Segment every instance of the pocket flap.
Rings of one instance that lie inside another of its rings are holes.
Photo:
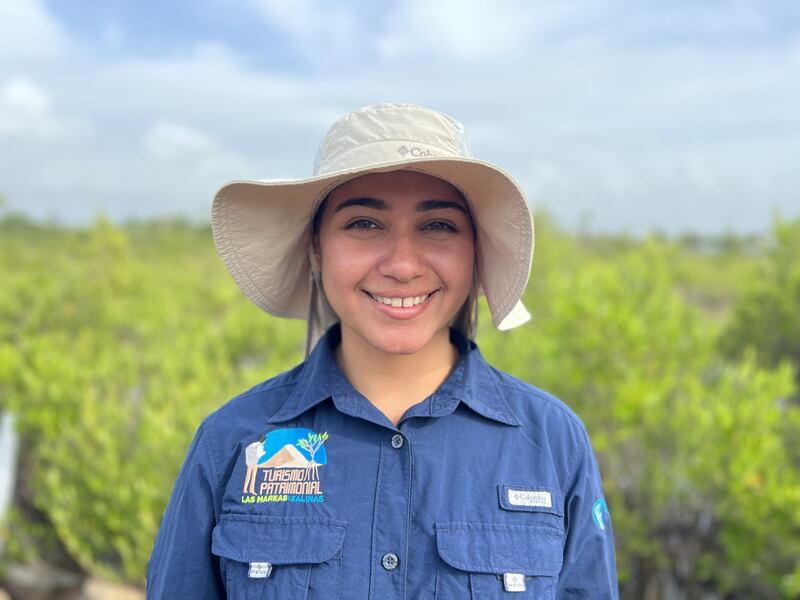
[[[513,525],[464,522],[435,523],[437,546],[440,557],[451,566],[464,571],[500,574],[510,572],[515,572],[533,576],[556,576],[560,572],[562,564],[562,532],[554,528],[543,526]]]
[[[314,517],[291,517],[233,514],[223,514],[221,520],[215,527],[212,534],[212,552],[219,556],[242,562],[268,562],[274,564],[318,563],[328,561],[342,548],[346,527],[346,521]]]

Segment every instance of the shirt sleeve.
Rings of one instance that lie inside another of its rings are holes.
[[[563,564],[559,580],[557,597],[602,600],[619,598],[614,546],[614,539],[610,516],[605,500],[600,472],[585,428],[580,424],[578,459],[573,478],[565,500],[566,527],[567,531],[564,548]]]
[[[214,600],[227,598],[221,578],[218,558],[211,553],[211,535],[216,521],[217,501],[217,483],[204,434],[204,423],[198,429],[188,451],[175,484],[159,530],[147,568],[147,600],[186,598],[198,600]]]

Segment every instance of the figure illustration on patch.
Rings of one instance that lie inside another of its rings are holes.
[[[258,466],[258,462],[265,453],[264,444],[265,435],[262,435],[259,440],[248,445],[245,450],[245,458],[247,469],[246,477],[243,489],[243,493],[256,494],[254,487],[256,482]]]
[[[305,428],[286,428],[273,430],[245,448],[245,460],[247,471],[243,488],[242,503],[285,502],[321,502],[325,499],[320,486],[319,466],[327,464],[327,454],[324,444],[328,437],[328,432],[317,433]]]

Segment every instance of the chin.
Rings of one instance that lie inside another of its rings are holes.
[[[390,331],[384,330],[364,336],[365,340],[372,346],[377,349],[388,354],[405,355],[409,355],[414,354],[425,348],[433,339],[434,335],[426,331]]]

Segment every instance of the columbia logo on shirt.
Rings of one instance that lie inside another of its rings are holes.
[[[532,490],[517,490],[508,488],[508,500],[510,504],[518,506],[539,507],[544,507],[548,508],[552,507],[552,500],[550,492],[546,491]]]

